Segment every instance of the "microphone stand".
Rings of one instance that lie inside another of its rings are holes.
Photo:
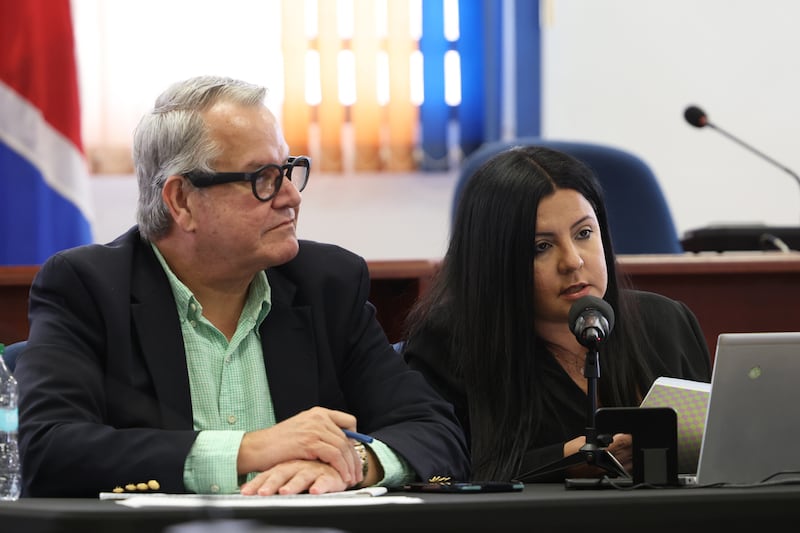
[[[753,153],[789,174],[799,185],[800,183],[800,176],[792,170],[748,144],[726,131],[716,126],[712,122],[707,122],[706,125],[747,149]],[[772,244],[779,250],[786,252],[791,251],[783,240],[768,233],[764,233],[760,240],[766,240]]]
[[[620,463],[607,448],[607,443],[598,436],[595,424],[595,416],[597,408],[597,381],[600,375],[598,340],[591,342],[586,355],[584,371],[584,376],[587,380],[587,393],[588,397],[587,422],[585,430],[586,443],[575,453],[532,471],[521,477],[525,479],[532,479],[565,470],[573,466],[584,464],[598,467],[610,474],[627,479],[632,478]]]
[[[685,111],[684,116],[687,122],[691,125],[698,128],[708,127],[713,129],[729,139],[750,151],[788,174],[800,185],[800,175],[780,163],[774,159],[725,130],[717,126],[708,120],[707,116],[703,110],[696,106],[690,106]],[[765,234],[768,238],[777,239],[781,244],[772,242],[776,247],[782,251],[788,251],[788,246],[781,240],[769,234]],[[787,250],[783,249],[785,245]]]
[[[800,185],[800,176],[792,170],[760,151],[736,137],[730,133],[718,127],[710,122],[706,122],[706,125],[743,147],[782,170],[794,178],[794,180]]]

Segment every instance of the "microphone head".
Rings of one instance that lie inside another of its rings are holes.
[[[703,110],[696,106],[690,106],[685,109],[684,116],[688,123],[696,127],[701,128],[708,125],[708,120],[707,116]]]
[[[600,337],[595,341],[602,341],[612,330],[614,325],[615,317],[613,309],[609,303],[600,298],[591,295],[582,297],[574,302],[570,309],[569,315],[569,323],[570,329],[576,336],[581,344],[586,345],[588,340],[586,337],[587,330],[592,329]],[[604,326],[603,322],[607,322]]]
[[[584,311],[591,310],[595,310],[605,317],[609,325],[609,332],[613,329],[615,318],[614,311],[610,304],[603,299],[591,295],[587,295],[575,301],[570,309],[569,316],[569,322],[571,329],[577,320]]]

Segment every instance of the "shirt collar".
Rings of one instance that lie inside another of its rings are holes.
[[[258,329],[268,314],[271,308],[271,289],[264,271],[262,270],[255,276],[250,285],[246,301],[238,322],[249,321],[258,335]],[[174,273],[169,266],[155,243],[151,242],[151,246],[168,279],[176,304],[180,320],[199,320],[202,315],[202,306],[190,290]]]

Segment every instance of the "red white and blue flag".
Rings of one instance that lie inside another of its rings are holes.
[[[88,170],[81,139],[80,110],[70,0],[0,0],[0,264],[39,264],[59,250],[91,242],[91,203]]]

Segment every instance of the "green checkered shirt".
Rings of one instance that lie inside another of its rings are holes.
[[[266,275],[262,270],[253,280],[235,332],[230,341],[202,315],[202,307],[191,292],[173,273],[156,246],[151,245],[168,278],[177,307],[183,337],[189,376],[194,428],[200,432],[187,457],[184,467],[184,482],[187,490],[197,493],[238,493],[240,480],[237,474],[237,460],[240,443],[246,432],[273,426],[276,422],[264,362],[259,327],[271,309],[271,294]],[[414,473],[405,461],[379,440],[369,444],[384,468],[384,477],[380,484],[387,486],[398,486],[414,478]],[[258,473],[250,473],[246,479],[251,479]]]

